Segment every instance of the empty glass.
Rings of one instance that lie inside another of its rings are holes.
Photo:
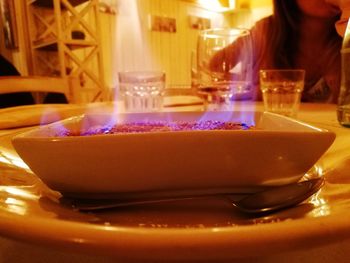
[[[250,99],[252,95],[252,45],[250,31],[246,29],[232,28],[222,29],[212,29],[201,31],[198,40],[197,46],[198,94],[203,97],[206,105],[206,109],[211,110],[225,110],[230,109],[235,100],[239,100]]]
[[[277,70],[260,70],[260,88],[262,92],[265,110],[268,111],[291,117],[296,117],[299,107],[301,98],[301,94],[303,90],[304,86],[305,70],[300,69],[292,70]]]
[[[156,71],[132,71],[128,72],[119,72],[119,78],[120,92],[124,102],[125,110],[129,112],[146,112],[161,111],[163,104],[163,97],[165,86],[165,73]]]

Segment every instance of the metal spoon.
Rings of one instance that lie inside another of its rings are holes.
[[[324,185],[324,178],[318,178],[285,185],[272,187],[257,193],[250,194],[242,196],[243,195],[227,194],[220,194],[231,201],[235,207],[246,213],[255,213],[270,212],[294,206],[300,203],[308,198],[316,192]],[[208,195],[199,196],[173,197],[165,199],[155,199],[122,201],[110,199],[95,200],[77,199],[79,200],[62,198],[61,203],[71,206],[81,211],[87,212],[138,205],[173,201],[208,197]]]
[[[279,186],[268,189],[245,197],[238,201],[234,201],[233,204],[239,209],[244,212],[249,213],[255,213],[270,212],[294,206],[302,202],[307,199],[319,190],[324,184],[324,177],[320,178],[312,179],[306,181]]]

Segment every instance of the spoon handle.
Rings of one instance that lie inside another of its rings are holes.
[[[222,197],[231,202],[239,209],[244,212],[253,213],[258,213],[277,210],[295,205],[305,200],[320,189],[324,183],[324,178],[317,178],[295,183],[268,188],[259,192],[251,194],[241,194],[223,193],[181,196],[165,198],[136,199],[130,200],[102,199],[72,199],[64,197],[60,199],[61,204],[67,205],[81,211],[95,211],[141,205],[157,203],[170,202],[182,200],[189,200],[205,198],[212,196]]]
[[[74,199],[63,197],[60,199],[60,203],[67,206],[70,206],[78,210],[83,212],[103,210],[117,208],[127,207],[141,205],[161,203],[178,201],[187,200],[201,199],[206,198],[213,196],[222,197],[231,201],[235,200],[239,200],[247,196],[249,194],[227,194],[221,193],[219,194],[209,194],[190,196],[178,196],[166,198],[136,199],[131,200],[101,199]]]

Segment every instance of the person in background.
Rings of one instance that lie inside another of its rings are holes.
[[[339,20],[335,24],[338,34],[343,37],[347,26],[350,15],[350,0],[325,0],[326,2],[339,8],[341,12],[341,16]]]
[[[273,14],[258,21],[251,30],[251,34],[253,45],[253,55],[254,59],[253,70],[254,99],[261,99],[261,93],[259,87],[259,69],[306,69],[305,85],[302,97],[302,101],[307,102],[316,102],[335,103],[339,94],[340,82],[340,67],[341,63],[340,54],[342,39],[350,12],[350,0],[273,0]],[[215,70],[216,64],[224,59],[231,65],[236,64],[234,52],[241,52],[242,48],[238,39],[223,50],[219,51],[210,62],[211,68]]]
[[[24,105],[34,104],[34,100],[30,92],[21,92],[19,93],[0,94],[0,108],[11,107],[13,106]],[[0,76],[20,76],[20,74],[17,70],[7,59],[0,55]]]
[[[17,93],[0,94],[0,108],[12,107],[15,106],[35,104],[35,100],[30,92],[15,92]],[[0,76],[20,76],[20,74],[16,68],[4,57],[0,55]],[[67,103],[67,100],[63,94],[55,93],[48,93],[44,99],[44,103]]]

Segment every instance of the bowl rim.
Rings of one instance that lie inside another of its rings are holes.
[[[299,125],[304,128],[303,130],[287,129],[278,130],[266,129],[258,127],[259,124],[251,126],[257,128],[242,130],[243,129],[231,130],[210,130],[160,131],[133,133],[92,134],[90,135],[63,135],[57,134],[57,128],[63,125],[81,125],[81,122],[86,118],[93,118],[100,117],[107,118],[113,115],[110,113],[91,113],[78,115],[71,117],[52,123],[36,127],[13,136],[12,141],[27,139],[38,140],[64,141],[77,140],[90,140],[118,137],[137,137],[160,136],[176,136],[173,134],[178,134],[194,136],[200,134],[204,135],[221,134],[221,135],[234,134],[241,136],[256,136],[259,134],[284,134],[288,135],[293,134],[332,134],[335,138],[335,133],[327,129],[318,127],[302,121],[284,116],[269,112],[255,111],[247,111],[244,113],[252,113],[260,115],[259,121],[265,116],[287,121]],[[197,115],[204,113],[195,111],[189,112],[168,112],[146,113],[121,113],[117,116],[159,116],[163,117],[174,113],[176,116]],[[45,133],[49,135],[39,135]],[[211,112],[215,114],[218,112]],[[123,123],[129,123],[128,121]]]

